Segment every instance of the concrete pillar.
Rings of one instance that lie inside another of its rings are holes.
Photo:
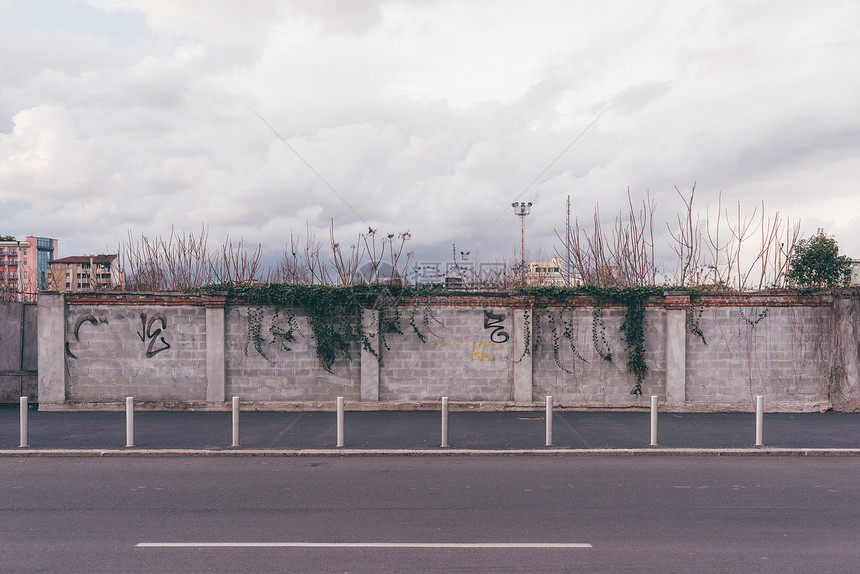
[[[379,362],[377,356],[363,347],[361,351],[360,380],[360,402],[379,402]],[[370,309],[362,309],[362,326],[370,341],[371,346],[375,352],[379,353],[379,311]]]
[[[65,309],[64,294],[44,292],[39,294],[38,301],[38,399],[40,404],[63,404],[66,399],[66,382],[65,346],[66,342],[65,323]]]
[[[690,301],[688,294],[667,293],[665,297],[666,313],[666,365],[665,398],[667,405],[684,405],[686,401],[686,316]]]
[[[206,344],[207,402],[224,402],[226,398],[226,373],[225,350],[225,307],[206,307]]]
[[[851,296],[834,296],[830,313],[830,335],[829,339],[830,349],[830,387],[820,402],[830,401],[841,410],[855,410],[860,408],[860,305]],[[815,309],[817,313],[822,313],[824,309]]]
[[[512,309],[513,327],[511,335],[512,342],[513,376],[513,402],[517,404],[531,404],[533,400],[533,382],[532,375],[534,340],[533,315],[533,309],[522,310]],[[526,342],[526,325],[528,325],[528,339]]]

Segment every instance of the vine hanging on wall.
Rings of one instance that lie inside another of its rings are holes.
[[[747,317],[741,308],[738,309],[739,314],[744,321],[748,324],[755,329],[758,324],[767,317],[768,311],[766,307],[759,313],[755,319],[751,319]]]
[[[439,293],[440,289],[430,286],[407,287],[379,285],[365,285],[350,287],[338,287],[315,285],[277,284],[246,285],[230,283],[206,286],[194,290],[202,292],[224,292],[230,298],[248,302],[248,340],[243,351],[247,354],[250,344],[262,356],[271,362],[264,350],[264,344],[278,343],[282,349],[289,351],[292,343],[300,332],[295,312],[299,309],[305,311],[315,345],[315,353],[322,367],[331,372],[336,360],[340,357],[351,359],[351,350],[357,347],[369,351],[381,362],[383,349],[390,349],[385,337],[391,333],[402,334],[400,306],[406,297],[413,301],[410,311],[410,326],[422,342],[426,341],[426,333],[432,333],[430,327],[431,321],[437,321],[429,304],[430,297]],[[368,332],[362,322],[362,310],[367,308],[378,310],[378,323]],[[262,338],[264,307],[274,307],[274,313],[269,330],[272,336],[270,342]],[[281,326],[281,314],[286,313],[286,327]],[[375,349],[373,343],[378,333],[380,347]],[[416,319],[421,314],[421,327]]]
[[[572,315],[569,320],[564,320],[563,314],[564,312],[564,308],[561,313],[562,321],[564,327],[563,336],[568,340],[570,349],[573,355],[586,363],[590,362],[580,354],[576,348],[574,340],[575,334],[573,323],[574,323]],[[572,313],[571,309],[567,309],[568,312]]]
[[[698,310],[692,301],[687,308],[686,313],[686,325],[689,332],[700,338],[703,344],[707,345],[707,341],[701,328],[700,323],[701,318],[704,312],[704,305],[699,305]]]
[[[573,316],[568,321],[564,317],[565,311],[572,313],[572,309],[565,307],[559,311],[559,318],[562,323],[561,334],[556,323],[555,316],[551,311],[547,313],[549,326],[550,327],[553,340],[553,357],[558,368],[569,374],[574,374],[572,370],[565,367],[561,359],[560,340],[562,338],[566,339],[573,357],[577,358],[586,363],[588,362],[579,352],[576,348],[574,339],[575,335],[573,324]]]
[[[555,323],[555,319],[553,313],[549,312],[548,314],[548,321],[553,340],[553,357],[558,368],[569,374],[573,374],[573,371],[567,369],[563,364],[560,357],[559,336],[558,330]]]
[[[628,357],[627,364],[628,370],[635,376],[636,382],[630,392],[634,395],[642,395],[642,385],[648,370],[645,358],[646,351],[644,342],[645,324],[645,304],[648,298],[663,293],[665,288],[657,287],[607,288],[594,286],[566,287],[530,287],[518,289],[519,294],[535,297],[535,323],[540,324],[537,320],[538,310],[550,304],[568,309],[567,303],[571,297],[581,295],[590,296],[596,300],[592,318],[592,337],[595,350],[604,360],[612,361],[612,355],[605,333],[601,301],[616,304],[624,304],[626,308],[625,316],[620,328]],[[554,337],[554,356],[557,346]],[[536,337],[535,342],[539,343],[540,339]]]
[[[594,306],[592,314],[592,339],[594,348],[598,355],[604,360],[610,362],[612,361],[612,355],[606,337],[604,319],[603,321],[604,312],[603,308],[599,306]]]
[[[523,345],[523,354],[516,360],[519,362],[526,356],[531,354],[532,343],[531,338],[532,335],[531,330],[531,323],[535,322],[535,327],[536,341],[539,341],[540,331],[539,323],[536,320],[534,313],[530,313],[529,309],[524,309]]]

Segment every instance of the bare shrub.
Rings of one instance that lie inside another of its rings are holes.
[[[120,245],[120,266],[123,270],[127,289],[135,291],[181,290],[216,283],[256,283],[264,274],[262,263],[262,244],[249,249],[241,238],[236,244],[229,236],[216,250],[210,250],[208,243],[208,231],[204,226],[199,234],[172,231],[166,239],[158,236],[151,238],[142,234],[137,239],[129,232],[128,241]],[[347,249],[335,239],[334,222],[330,228],[331,258],[327,259],[322,255],[323,245],[308,228],[304,241],[292,232],[281,259],[265,273],[266,282],[333,285],[351,285],[361,276],[365,281],[405,283],[411,253],[404,249],[411,236],[409,232],[379,236],[374,228],[358,235],[355,242]],[[359,266],[368,257],[370,261],[369,273],[359,274]],[[382,272],[383,265],[390,265],[390,271]]]
[[[232,240],[228,236],[217,252],[210,259],[212,277],[216,283],[239,282],[250,282],[257,281],[261,270],[260,261],[262,253],[262,245],[258,244],[252,252],[245,247],[244,241],[240,238],[234,249]]]
[[[214,254],[208,250],[208,231],[204,226],[198,236],[191,232],[176,233],[172,228],[167,240],[159,236],[152,238],[142,234],[137,240],[129,230],[128,243],[121,243],[119,251],[120,265],[124,272],[126,289],[134,291],[170,291],[181,290],[213,283],[234,282],[256,282],[260,269],[261,245],[249,252],[241,239],[235,247],[229,236]]]
[[[347,251],[340,242],[336,241],[334,231],[334,224],[332,219],[330,229],[330,241],[332,256],[332,266],[336,274],[341,285],[352,285],[355,279],[356,273],[362,261],[364,254],[361,243],[363,234],[359,234],[357,241],[351,245]]]
[[[689,286],[698,285],[700,278],[699,271],[701,267],[701,247],[702,239],[699,227],[700,217],[694,213],[693,207],[696,185],[694,184],[690,191],[689,197],[684,196],[679,189],[675,187],[676,192],[681,198],[685,207],[684,214],[677,217],[678,226],[677,231],[669,230],[673,242],[670,246],[678,258],[678,265],[676,273],[676,283],[681,286]]]
[[[320,245],[314,245],[314,240],[310,234],[307,237],[304,249],[299,247],[300,239],[291,231],[290,242],[285,247],[281,259],[275,263],[267,278],[268,283],[312,284],[312,271],[306,260],[310,259],[312,263],[319,260]],[[309,258],[304,254],[311,253]]]
[[[595,206],[591,235],[580,225],[577,217],[568,238],[556,233],[564,248],[555,250],[558,256],[571,264],[575,271],[567,270],[569,281],[600,286],[633,286],[654,285],[658,271],[654,251],[653,215],[654,205],[649,195],[640,208],[635,209],[628,189],[628,213],[619,212],[611,233],[603,232],[599,207]]]
[[[694,205],[696,184],[686,194],[675,188],[684,206],[673,227],[669,225],[670,246],[676,258],[661,265],[656,260],[653,227],[655,206],[649,195],[639,208],[635,208],[628,189],[628,213],[620,212],[610,233],[603,230],[599,205],[595,206],[591,230],[581,227],[577,218],[568,237],[555,232],[560,242],[555,252],[575,269],[575,275],[585,284],[608,287],[648,286],[657,284],[663,268],[671,270],[664,278],[664,282],[680,286],[732,289],[743,291],[784,287],[788,262],[800,233],[800,223],[783,217],[777,212],[768,216],[763,203],[755,208],[751,214],[745,214],[739,201],[736,214],[729,216],[729,210],[723,208],[721,194],[713,217],[708,207],[703,218]]]
[[[749,215],[744,215],[739,201],[736,215],[730,219],[728,209],[723,210],[718,202],[715,222],[706,216],[707,238],[706,244],[710,261],[706,266],[703,282],[707,285],[744,291],[786,287],[785,276],[790,256],[800,235],[800,222],[784,218],[777,212],[771,216],[767,216],[764,202]],[[721,242],[720,234],[729,238]]]

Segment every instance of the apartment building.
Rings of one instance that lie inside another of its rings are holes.
[[[35,301],[39,290],[50,288],[50,262],[58,256],[58,240],[49,238],[29,236],[22,240],[9,235],[0,237],[0,299],[4,298],[22,301]]]
[[[533,286],[576,286],[582,284],[582,280],[579,274],[575,273],[566,273],[564,267],[564,261],[557,257],[548,262],[537,262],[529,263],[528,272],[526,275],[526,284]]]
[[[118,254],[109,254],[107,255],[94,255],[72,256],[54,260],[50,263],[52,289],[63,292],[76,291],[100,291],[121,288],[124,284],[123,275],[119,266]]]
[[[850,286],[860,286],[860,259],[853,259],[849,264],[848,268],[846,272],[846,283]]]

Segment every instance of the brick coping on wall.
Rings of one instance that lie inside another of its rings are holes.
[[[208,308],[221,308],[225,307],[227,299],[226,295],[195,294],[171,292],[143,293],[86,292],[65,293],[65,300],[67,304],[84,305],[129,305],[150,306],[154,305],[171,306],[200,306]]]
[[[644,305],[651,308],[686,309],[691,305],[707,307],[820,307],[832,305],[833,297],[829,295],[801,295],[794,293],[752,294],[737,294],[721,293],[705,294],[668,291],[662,296],[651,296]],[[229,297],[224,293],[209,294],[173,292],[136,293],[101,292],[77,292],[64,294],[66,303],[75,305],[198,306],[209,308],[223,308],[229,305],[247,305],[249,300],[239,297]],[[587,295],[576,295],[563,302],[547,301],[539,297],[501,294],[454,294],[442,296],[433,296],[419,299],[421,303],[433,306],[464,307],[502,307],[518,309],[538,307],[625,307],[623,302],[614,303]],[[415,305],[416,299],[403,297],[397,305],[405,307]]]

